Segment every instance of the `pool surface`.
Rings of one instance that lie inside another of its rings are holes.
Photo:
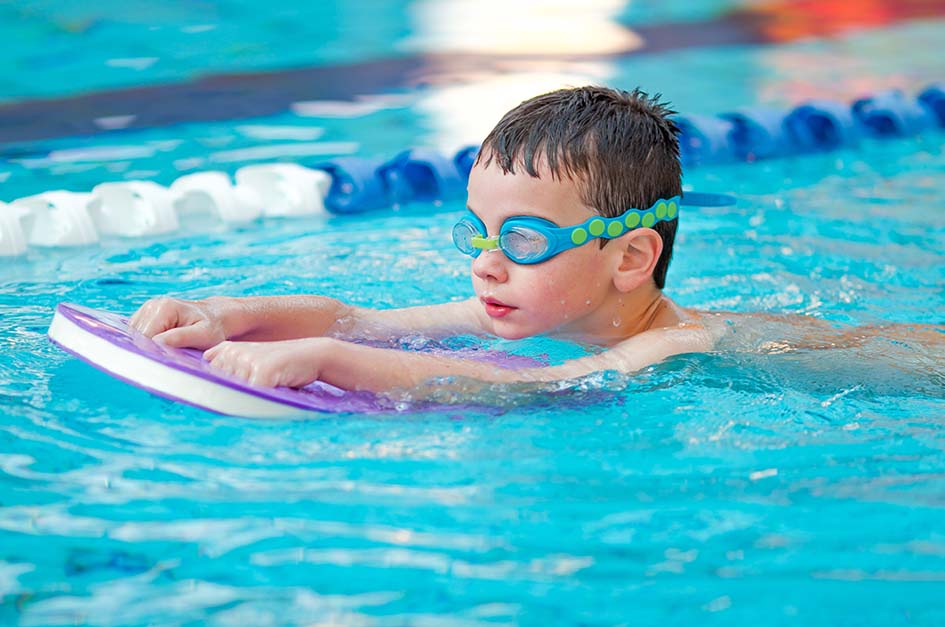
[[[363,215],[261,220],[238,228],[195,217],[170,236],[132,239],[108,238],[88,248],[39,249],[0,264],[0,625],[742,625],[943,625],[945,615],[945,350],[924,343],[881,338],[852,349],[735,351],[679,356],[630,376],[603,373],[536,392],[499,386],[472,390],[482,408],[471,410],[444,391],[443,409],[317,416],[310,420],[268,421],[223,417],[154,397],[102,374],[50,344],[45,334],[57,302],[68,301],[129,314],[148,297],[319,293],[382,309],[469,297],[468,260],[454,250],[448,235],[464,203],[415,203]],[[718,113],[757,103],[785,108],[816,96],[848,101],[890,87],[912,93],[945,75],[943,3],[865,3],[857,15],[811,9],[814,3],[654,3],[590,2],[579,17],[563,3],[548,3],[523,55],[512,29],[501,25],[476,39],[504,8],[484,1],[475,23],[465,2],[290,3],[262,18],[263,4],[219,0],[171,7],[105,1],[84,9],[52,1],[0,6],[0,33],[12,44],[0,72],[0,201],[58,188],[85,191],[104,181],[143,179],[168,184],[185,173],[282,160],[305,163],[341,155],[390,156],[409,145],[451,150],[481,138],[502,111],[541,90],[589,81],[661,92],[683,113]],[[737,313],[803,314],[844,325],[945,324],[945,133],[940,130],[823,154],[692,168],[685,173],[686,188],[736,194],[736,207],[684,209],[666,292],[683,306]],[[556,360],[583,353],[583,347],[539,338],[519,343],[487,339],[489,348]],[[223,86],[217,93],[250,94],[245,109],[195,106],[180,94]],[[578,19],[591,38],[562,35],[562,24]],[[408,337],[404,346],[423,347],[426,338]]]

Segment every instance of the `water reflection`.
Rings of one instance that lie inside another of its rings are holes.
[[[496,0],[466,1],[421,0],[410,5],[408,9],[414,32],[402,42],[402,48],[413,51],[448,53],[452,52],[525,55],[558,54],[590,55],[632,51],[641,47],[643,42],[639,36],[615,20],[626,4],[626,0],[588,0],[578,4],[564,0],[526,0],[515,2]]]

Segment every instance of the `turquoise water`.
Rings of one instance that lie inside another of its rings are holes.
[[[468,297],[468,261],[453,251],[447,236],[462,204],[417,205],[366,216],[264,221],[236,229],[200,220],[176,235],[66,250],[32,250],[0,266],[0,625],[435,625],[660,624],[939,625],[945,623],[945,366],[941,354],[916,343],[876,342],[855,350],[680,356],[629,377],[602,375],[571,383],[555,395],[494,388],[484,408],[267,422],[216,416],[159,399],[104,376],[49,345],[44,334],[59,301],[130,312],[147,297],[168,293],[184,297],[317,292],[380,308]],[[867,143],[855,150],[751,164],[705,167],[686,172],[687,187],[738,194],[736,208],[693,209],[684,215],[667,291],[684,306],[725,311],[805,314],[843,324],[944,323],[945,159],[942,132],[917,138]],[[285,114],[8,145],[0,162],[1,200],[55,188],[84,190],[103,180],[146,178],[166,183],[183,173],[323,150],[328,142],[353,143],[357,154],[389,154],[415,142],[442,146],[456,137],[456,118],[473,135],[477,105],[454,99],[443,85],[402,91],[373,109],[343,116]],[[657,85],[684,111],[717,112],[747,103],[789,104],[818,89],[844,100],[890,85],[911,89],[942,76],[942,62],[930,44],[945,34],[945,23],[933,21],[792,44],[675,51],[568,70],[622,84]],[[494,341],[498,349],[562,355],[573,348],[532,340],[520,345]],[[464,85],[513,94],[481,77]],[[50,81],[42,88],[62,96],[67,86]],[[105,78],[84,88],[114,87]]]

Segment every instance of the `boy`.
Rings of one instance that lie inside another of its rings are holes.
[[[163,298],[148,301],[132,316],[132,325],[144,334],[170,346],[201,348],[212,366],[260,385],[300,387],[318,379],[342,388],[381,392],[416,386],[435,377],[462,376],[491,382],[548,381],[576,377],[602,370],[632,372],[676,354],[711,350],[719,334],[711,318],[680,308],[662,293],[676,230],[681,178],[676,128],[665,105],[637,90],[627,93],[595,86],[555,91],[527,100],[506,114],[484,141],[468,182],[468,215],[454,228],[454,242],[470,256],[475,297],[465,301],[385,311],[353,307],[330,298],[310,296],[223,298],[189,301]],[[388,339],[414,333],[435,337],[463,334],[492,334],[509,340],[543,333],[608,347],[604,352],[554,366],[511,370],[478,361],[373,347],[348,341],[354,339]]]

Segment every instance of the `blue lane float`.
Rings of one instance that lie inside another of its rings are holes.
[[[339,214],[354,213],[389,207],[392,203],[386,183],[378,171],[383,162],[379,160],[370,160],[357,157],[342,157],[333,160],[314,164],[311,168],[326,171],[332,178],[332,183],[325,198],[325,206],[330,212]]]
[[[941,83],[931,85],[922,91],[918,97],[918,102],[928,110],[939,126],[945,127],[945,83]]]
[[[789,139],[799,151],[810,152],[819,152],[854,146],[859,142],[861,135],[856,122],[849,107],[837,102],[826,100],[815,100],[800,105],[787,114],[783,122]]]
[[[868,135],[879,137],[901,137],[917,135],[933,125],[932,118],[928,110],[917,101],[909,99],[899,90],[890,90],[854,101],[851,107],[852,113]]]
[[[414,200],[413,190],[403,168],[405,164],[405,151],[392,158],[385,161],[377,168],[377,173],[384,182],[387,192],[390,206],[400,207]]]
[[[717,116],[689,115],[673,117],[675,122],[680,131],[679,136],[680,156],[684,166],[686,165],[713,162],[722,162],[734,159],[729,137],[733,129],[732,122]]]
[[[786,155],[793,152],[793,147],[786,133],[784,123],[784,113],[777,109],[758,107],[742,109],[728,113],[720,114],[719,117],[730,122],[732,126],[727,138],[735,158],[745,161],[752,161]]]
[[[459,150],[453,157],[453,162],[463,178],[467,180],[478,155],[479,150],[479,146],[469,146]]]
[[[417,201],[426,202],[446,201],[461,197],[465,191],[468,171],[464,176],[459,170],[454,159],[450,159],[435,151],[426,149],[412,149],[400,153],[383,167],[384,176],[396,182],[398,198],[401,202]]]

